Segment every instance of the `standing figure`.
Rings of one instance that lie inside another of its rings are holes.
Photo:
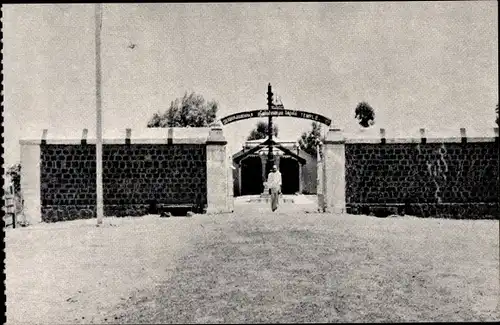
[[[281,194],[281,190],[282,180],[281,174],[278,170],[276,165],[274,165],[271,172],[269,173],[267,182],[269,189],[271,197],[271,208],[273,212],[277,209],[279,196]]]

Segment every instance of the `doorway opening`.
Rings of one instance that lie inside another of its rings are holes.
[[[242,195],[252,195],[261,194],[263,190],[262,171],[261,161],[260,157],[254,157],[250,156],[241,161],[241,183],[242,185],[240,190]]]
[[[299,170],[300,166],[298,161],[292,158],[281,157],[279,164],[279,168],[282,175],[282,194],[294,194],[300,192],[300,177]]]

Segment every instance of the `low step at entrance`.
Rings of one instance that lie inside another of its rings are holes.
[[[255,198],[250,198],[246,201],[249,202],[261,202],[270,203],[270,197],[257,197]],[[293,198],[281,197],[279,199],[279,203],[294,203],[294,199]]]
[[[315,196],[307,195],[281,195],[279,199],[279,203],[287,203],[298,204],[302,205],[305,204],[316,205]],[[270,195],[254,195],[235,197],[235,203],[270,203]]]

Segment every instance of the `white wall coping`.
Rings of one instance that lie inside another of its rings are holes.
[[[357,144],[370,143],[374,144],[377,143],[381,143],[381,138],[345,138],[345,143],[350,144]],[[459,137],[433,138],[432,138],[426,137],[426,143],[461,143],[463,138]],[[421,143],[423,139],[419,138],[385,138],[386,143]],[[490,142],[495,142],[495,137],[467,137],[466,139],[467,143]]]
[[[204,127],[202,128],[149,128],[137,130],[133,129],[113,130],[106,130],[103,135],[103,144],[127,144],[129,139],[131,144],[205,144],[211,137],[214,133],[219,133],[222,131],[216,128]],[[65,144],[72,145],[81,144],[83,140],[88,144],[96,144],[95,134],[93,137],[88,137],[88,130],[84,129],[80,132],[71,132],[73,135],[61,134],[44,129],[40,134],[40,138],[23,138],[18,141],[22,145],[40,145],[44,139],[46,144]],[[224,135],[218,134],[219,138]],[[76,136],[79,133],[80,137]]]
[[[166,138],[151,138],[147,139],[147,138],[142,139],[132,138],[129,144],[169,144],[169,140]],[[177,139],[173,138],[171,144],[204,144],[207,142],[207,138],[179,138]],[[45,144],[65,144],[72,145],[81,144],[82,139],[47,139]],[[42,141],[41,139],[22,139],[18,142],[21,144],[36,145],[40,145]],[[122,139],[103,139],[103,144],[126,144],[126,139],[124,138]],[[96,139],[87,139],[87,144],[96,144]]]
[[[459,128],[457,129],[445,128],[441,130],[428,130],[424,128],[415,128],[405,131],[380,128],[379,129],[372,127],[372,128],[361,130],[354,132],[344,132],[341,130],[329,130],[335,134],[342,137],[345,143],[381,143],[384,138],[386,143],[421,143],[423,138],[428,143],[460,143],[464,140],[471,143],[484,142],[494,142],[498,136],[498,128],[474,129]]]

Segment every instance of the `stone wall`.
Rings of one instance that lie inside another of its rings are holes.
[[[206,146],[202,144],[111,144],[103,146],[103,181],[104,211],[105,215],[131,216],[147,214],[151,204],[194,204],[198,211],[204,208],[207,202]],[[46,222],[95,217],[96,192],[95,165],[95,145],[85,144],[75,145],[50,144],[41,146],[41,205],[42,220]]]
[[[134,130],[130,129],[119,130],[113,129],[105,130],[103,137],[103,199],[105,216],[137,216],[155,212],[155,207],[162,208],[168,205],[183,209],[188,208],[195,212],[218,213],[227,213],[233,210],[233,195],[230,186],[232,182],[231,167],[226,150],[227,143],[219,124],[210,127],[194,128],[147,128]],[[23,198],[23,221],[30,224],[96,217],[96,139],[88,137],[89,133],[87,129],[83,129],[81,137],[75,136],[75,130],[55,130],[51,132],[45,128],[40,138],[24,138],[20,140],[21,152],[21,194]]]
[[[499,150],[498,137],[495,141],[473,142],[461,141],[446,143],[345,143],[345,160],[346,204],[348,213],[365,213],[378,205],[394,206],[402,213],[423,216],[437,216],[459,218],[490,218],[499,216]]]
[[[91,218],[95,216],[96,195],[95,160],[95,146],[91,145],[40,145],[40,179],[41,215],[41,220],[45,222],[61,221],[82,218]]]
[[[147,214],[151,204],[194,204],[196,212],[201,212],[207,203],[207,180],[206,157],[206,146],[201,144],[179,144],[175,145],[147,144],[135,144],[131,145],[107,145],[103,147],[103,191],[105,215],[126,215],[130,216]]]

